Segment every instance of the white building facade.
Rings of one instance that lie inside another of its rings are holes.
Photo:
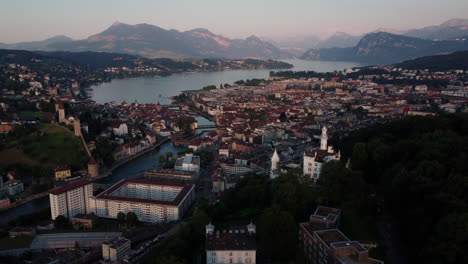
[[[232,263],[241,264],[256,264],[256,227],[252,223],[247,226],[247,230],[243,229],[215,231],[215,227],[211,223],[206,226],[206,254],[207,264],[228,264]]]
[[[324,125],[322,128],[322,133],[321,137],[320,148],[316,148],[311,152],[305,152],[303,159],[303,174],[309,176],[315,183],[320,177],[321,169],[324,164],[330,161],[335,160],[340,160],[341,156],[339,151],[335,152],[331,146],[328,146],[327,128]]]
[[[70,221],[73,216],[80,214],[85,214],[90,213],[89,200],[93,195],[93,190],[92,183],[85,180],[80,180],[82,181],[73,182],[63,186],[55,188],[49,191],[49,195],[51,211],[51,217],[54,221],[56,217],[60,215],[67,217]]]
[[[177,159],[175,163],[174,169],[182,171],[192,171],[196,173],[198,176],[200,169],[200,157],[192,154],[186,154],[186,155]]]
[[[169,222],[179,220],[195,199],[194,190],[194,185],[169,182],[161,182],[143,179],[124,179],[97,196],[90,198],[90,211],[100,217],[111,218],[116,219],[119,212],[125,213],[130,212],[134,212],[137,216],[139,221],[152,223]]]

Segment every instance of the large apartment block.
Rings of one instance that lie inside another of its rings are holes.
[[[337,229],[341,214],[339,209],[321,206],[319,206],[308,222],[300,224],[299,235],[299,239],[308,263],[315,264],[341,264],[345,263],[366,264],[383,264],[383,262],[369,257],[367,249],[358,242],[349,240],[341,231]]]
[[[93,196],[93,190],[92,183],[88,181],[84,180],[79,180],[81,181],[72,182],[66,185],[54,188],[49,191],[49,195],[51,211],[51,218],[54,220],[57,216],[61,215],[66,217],[70,220],[74,216],[78,214],[86,214],[90,212],[89,202],[89,198]]]
[[[100,217],[111,218],[117,218],[117,214],[120,212],[126,213],[131,211],[135,213],[140,221],[154,223],[176,221],[180,219],[193,202],[195,197],[194,190],[194,185],[171,182],[163,182],[144,179],[124,179],[95,197],[90,198],[90,211]]]

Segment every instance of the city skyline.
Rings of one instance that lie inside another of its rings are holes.
[[[97,3],[87,3],[90,1],[82,1],[75,3],[64,3],[52,0],[41,1],[41,2],[25,0],[5,3],[0,20],[0,29],[3,33],[0,42],[11,43],[46,39],[58,35],[66,35],[75,39],[83,39],[104,30],[116,21],[129,24],[147,23],[167,29],[183,31],[195,28],[206,28],[215,33],[232,38],[243,38],[254,35],[275,40],[316,35],[324,38],[336,32],[343,32],[358,35],[381,28],[404,30],[438,24],[453,18],[465,18],[468,8],[468,4],[460,0],[452,0],[450,5],[434,0],[426,1],[414,0],[409,2],[400,0],[384,3],[365,0],[358,3],[347,1],[328,3],[324,1],[312,1],[296,0],[285,5],[279,1],[267,1],[261,0],[247,3],[243,0],[232,3],[222,3],[218,1],[206,0],[196,2],[184,1],[173,3],[141,0],[130,3],[123,1],[101,1]],[[425,8],[420,7],[424,4]]]

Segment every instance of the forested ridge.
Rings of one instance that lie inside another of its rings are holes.
[[[468,189],[468,113],[432,117],[408,117],[358,130],[346,137],[335,137],[335,145],[339,146],[345,156],[350,156],[352,171],[362,174],[365,183],[376,187],[382,193],[380,198],[381,214],[393,216],[401,228],[400,234],[407,249],[411,263],[467,263],[468,257],[466,250],[468,246],[468,197],[465,193]],[[339,189],[339,185],[331,187]]]

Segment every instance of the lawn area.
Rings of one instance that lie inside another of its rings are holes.
[[[76,169],[85,167],[88,157],[82,145],[81,140],[66,128],[55,124],[41,124],[41,128],[38,131],[10,143],[5,149],[0,152],[0,165],[17,164],[24,164],[30,166],[38,165],[46,167],[55,167],[61,165],[69,165]]]
[[[3,250],[15,249],[24,248],[28,248],[32,242],[33,238],[29,237],[17,237],[13,238],[7,237],[3,237],[1,238],[0,239],[0,251]]]

